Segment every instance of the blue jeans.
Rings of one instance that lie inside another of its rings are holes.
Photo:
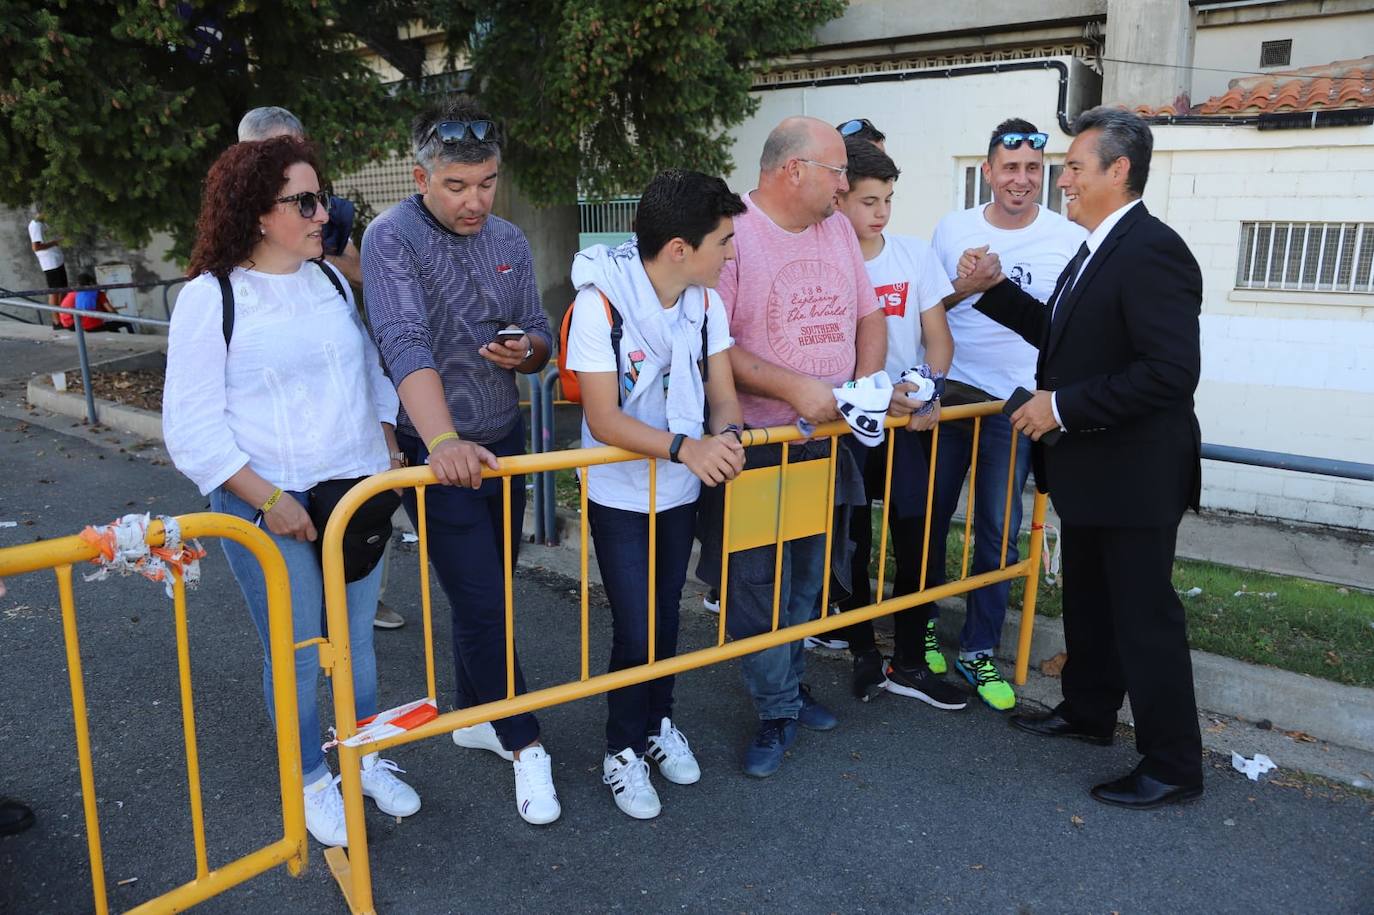
[[[777,547],[768,545],[730,554],[728,587],[722,612],[726,614],[728,634],[737,640],[772,630],[774,572]],[[741,664],[743,676],[761,720],[797,718],[801,708],[800,686],[805,668],[805,654],[801,639],[743,657]],[[779,598],[779,628],[805,623],[814,617],[827,571],[825,560],[825,536],[821,534],[788,541],[784,543]],[[780,446],[757,446],[747,450],[747,469],[780,464]],[[791,461],[828,457],[828,442],[814,442],[790,448]]]
[[[511,479],[511,540],[503,544],[502,479],[487,479],[476,489],[431,484],[425,488],[430,561],[448,600],[451,610],[456,682],[456,707],[461,709],[506,698],[507,692],[504,580],[504,552],[510,550],[512,569],[516,568],[525,504],[524,477],[516,476]],[[539,739],[538,721],[532,714],[525,713],[491,722],[505,750],[518,751]],[[523,426],[518,421],[502,440],[485,446],[498,457],[524,453]],[[429,455],[425,444],[413,435],[397,431],[397,442],[413,467],[424,463]],[[402,502],[413,524],[418,525],[416,489],[406,489]],[[516,696],[527,691],[517,653],[514,689]]]
[[[377,713],[377,676],[373,642],[373,626],[380,587],[381,565],[364,578],[346,585],[356,718],[364,718]],[[283,555],[289,578],[294,641],[299,642],[320,637],[324,631],[324,600],[322,572],[314,543],[276,535],[262,527]],[[302,769],[306,785],[330,773],[321,746],[321,725],[317,699],[320,668],[316,646],[295,651],[296,683]],[[265,579],[258,561],[247,549],[227,539],[221,542],[227,561],[245,599],[264,648],[263,687],[269,715],[275,720]],[[210,494],[211,510],[252,520],[257,510],[221,486]],[[305,504],[306,494],[293,492],[285,494]]]
[[[649,643],[648,620],[648,514],[588,503],[588,519],[598,564],[612,612],[613,638],[609,672],[647,664]],[[696,505],[691,503],[656,514],[655,598],[655,660],[676,656],[679,627],[679,605],[694,536]],[[628,747],[641,756],[645,753],[648,734],[657,733],[661,719],[672,715],[674,677],[668,676],[608,692],[607,753],[616,753]]]
[[[1027,437],[1012,431],[1008,417],[999,414],[982,418],[975,484],[971,575],[999,569],[1001,562],[1001,549],[1011,435],[1019,435],[1007,551],[1007,564],[1018,561],[1017,537],[1022,517],[1021,494],[1030,470],[1031,443]],[[942,423],[939,429],[926,587],[933,587],[946,582],[946,544],[950,523],[972,460],[973,420]],[[971,591],[966,597],[966,616],[960,635],[960,649],[969,652],[990,651],[998,645],[1006,613],[1010,582],[1002,582]],[[937,607],[931,603],[932,615],[939,613]]]

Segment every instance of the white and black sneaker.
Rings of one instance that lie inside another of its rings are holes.
[[[894,661],[887,664],[885,689],[895,694],[915,698],[937,708],[947,710],[961,710],[967,707],[967,694],[958,688],[934,674],[924,666],[908,668],[900,666]]]
[[[646,749],[646,757],[653,760],[658,766],[661,773],[667,780],[675,784],[686,785],[694,784],[700,780],[701,772],[699,765],[691,751],[686,738],[673,724],[668,717],[661,718],[660,730],[657,734],[649,736]]]
[[[809,649],[823,648],[833,650],[845,650],[849,648],[849,641],[826,635],[816,637],[808,636],[804,638],[804,648]]]
[[[648,764],[628,747],[618,753],[606,756],[603,763],[603,783],[610,787],[616,804],[621,811],[636,819],[652,819],[661,813],[661,804],[657,794],[650,781]]]
[[[712,614],[720,614],[720,598],[718,590],[712,587],[703,598],[703,608]]]

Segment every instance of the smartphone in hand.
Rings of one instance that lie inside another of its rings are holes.
[[[1019,385],[1006,400],[1002,412],[1009,417],[1033,397],[1032,393]],[[1062,436],[1062,431],[1056,428],[1044,432],[1039,439],[1039,443],[1049,447],[1055,445]]]
[[[518,328],[506,328],[498,331],[495,338],[496,342],[514,342],[519,340],[525,336],[525,330]]]

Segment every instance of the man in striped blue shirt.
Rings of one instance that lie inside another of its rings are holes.
[[[518,227],[490,213],[500,171],[500,148],[494,121],[461,98],[419,116],[411,127],[418,193],[377,217],[364,234],[362,262],[368,315],[379,349],[402,402],[396,439],[409,464],[428,463],[442,485],[425,489],[430,558],[452,608],[457,707],[463,708],[507,697],[503,564],[503,551],[518,552],[524,508],[524,480],[516,476],[511,485],[511,538],[504,541],[501,480],[481,480],[482,467],[498,468],[498,457],[522,453],[524,439],[514,372],[535,373],[545,365],[552,347],[550,326],[540,303],[529,244]],[[489,750],[513,762],[519,815],[533,824],[553,822],[561,812],[552,781],[550,759],[540,743],[538,722],[530,713],[454,731],[457,745]],[[408,490],[404,502],[413,522],[417,515],[415,492]],[[524,679],[516,660],[514,692],[525,693]]]

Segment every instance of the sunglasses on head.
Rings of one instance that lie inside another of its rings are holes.
[[[1048,134],[1037,132],[1031,133],[1010,132],[1000,135],[995,141],[1005,149],[1012,150],[1019,148],[1023,143],[1028,142],[1033,150],[1042,150],[1048,142]]]
[[[330,210],[331,199],[328,193],[324,191],[317,192],[304,192],[293,195],[277,198],[276,202],[288,204],[293,203],[297,204],[301,218],[310,219],[314,217],[318,208],[322,208],[327,214]]]
[[[856,134],[865,129],[871,130],[876,132],[877,130],[867,118],[859,118],[849,120],[839,125],[838,131],[842,137],[848,137]]]
[[[480,120],[462,120],[440,121],[431,128],[425,140],[426,144],[436,136],[445,144],[460,142],[470,136],[477,142],[482,142],[495,135],[495,124],[490,120],[482,119]]]

